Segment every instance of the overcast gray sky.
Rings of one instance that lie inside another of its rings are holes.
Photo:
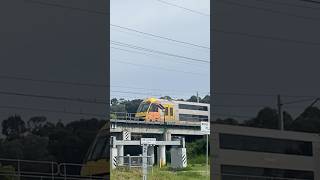
[[[284,110],[288,111],[295,117],[301,113],[315,98],[320,96],[320,86],[318,82],[320,75],[319,66],[320,22],[320,5],[316,3],[305,2],[298,0],[282,0],[281,2],[276,0],[215,0],[213,6],[213,12],[220,14],[213,17],[214,51],[213,82],[215,92],[232,93],[227,95],[215,95],[213,103],[215,104],[214,111],[225,114],[224,117],[234,117],[238,119],[247,119],[255,116],[258,110],[265,106],[276,108],[277,100],[276,95],[281,94],[284,102],[294,101],[307,99],[311,100],[301,103],[295,103],[288,105],[284,105]],[[250,94],[248,96],[238,94]],[[312,98],[303,96],[314,96]]]
[[[144,98],[150,96],[168,95],[177,98],[187,98],[199,91],[200,97],[208,94],[210,87],[209,77],[210,69],[209,63],[199,62],[186,59],[161,55],[148,55],[129,52],[113,48],[118,48],[137,51],[133,49],[113,44],[111,44],[111,97],[131,99],[136,98]],[[167,2],[203,13],[203,14],[193,12],[180,8],[155,0],[111,0],[111,24],[121,26],[178,40],[192,43],[203,46],[210,47],[210,17],[204,14],[210,14],[210,0],[171,0]],[[147,36],[113,26],[111,26],[111,40],[141,47],[192,58],[209,61],[210,49],[201,48],[173,42],[162,39]],[[138,51],[145,53],[144,51]]]

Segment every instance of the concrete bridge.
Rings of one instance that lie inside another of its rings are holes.
[[[186,136],[190,135],[195,136],[201,136],[205,135],[201,132],[200,125],[200,123],[185,123],[165,122],[167,123],[161,122],[149,122],[141,121],[129,120],[125,120],[111,119],[110,122],[110,130],[111,134],[117,133],[121,133],[125,131],[127,131],[133,134],[156,134],[161,135],[159,134],[169,133],[172,135],[179,135]]]

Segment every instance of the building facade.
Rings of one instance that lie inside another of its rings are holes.
[[[218,124],[211,124],[212,128],[211,133],[211,179],[218,180],[256,180],[264,180],[268,179],[277,180],[296,180],[300,179],[307,180],[320,180],[320,136],[316,134],[266,129]]]

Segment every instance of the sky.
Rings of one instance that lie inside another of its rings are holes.
[[[35,3],[23,0],[2,0],[0,4],[0,102],[0,122],[9,116],[14,115],[20,115],[26,122],[30,117],[37,116],[46,116],[48,121],[56,122],[60,119],[64,122],[68,122],[81,119],[81,118],[102,117],[106,114],[106,104],[84,103],[76,101],[70,101],[5,94],[4,92],[17,93],[21,94],[60,97],[65,97],[75,99],[85,99],[91,101],[95,99],[105,100],[107,96],[106,87],[99,88],[86,86],[79,86],[67,84],[51,83],[36,81],[21,80],[21,78],[39,80],[81,83],[107,84],[107,58],[106,53],[107,25],[106,27],[107,16],[69,8],[64,8]],[[106,1],[74,0],[65,0],[61,1],[47,0],[44,2],[79,8],[106,12],[107,6]],[[82,114],[80,112],[98,114],[95,116]],[[73,114],[68,114],[63,112],[76,112]],[[50,110],[49,112],[41,110]]]
[[[111,97],[130,99],[153,97],[158,97],[166,95],[176,98],[188,98],[193,95],[198,91],[201,98],[210,92],[210,64],[205,62],[193,61],[193,60],[151,53],[141,54],[146,52],[133,49],[128,47],[118,46],[119,42],[168,53],[206,61],[210,61],[209,57],[210,53],[209,49],[197,47],[148,36],[124,29],[115,26],[124,27],[173,39],[203,46],[210,48],[210,6],[210,0],[176,0],[164,1],[179,6],[199,12],[197,13],[170,5],[157,0],[110,0],[111,12],[110,20],[112,24],[110,28],[111,50],[110,58],[111,67],[110,75]],[[140,52],[141,53],[132,53],[132,50]],[[130,50],[131,52],[125,51]]]
[[[320,75],[319,69],[320,65],[319,57],[320,31],[320,4],[301,1],[299,0],[284,0],[280,2],[276,0],[241,0],[241,2],[236,0],[215,0],[213,6],[213,12],[218,14],[213,16],[213,40],[214,57],[213,72],[213,88],[218,94],[213,97],[214,109],[216,113],[224,114],[224,118],[231,117],[238,119],[248,119],[256,116],[258,110],[266,106],[273,108],[277,108],[277,94],[280,94],[284,104],[283,109],[291,114],[294,118],[301,114],[306,107],[312,103],[315,98],[320,96],[320,84],[318,83]],[[294,101],[300,101],[307,100],[299,103],[285,104]],[[319,101],[315,106],[319,107]]]

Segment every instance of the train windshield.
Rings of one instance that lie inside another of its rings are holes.
[[[148,109],[150,105],[150,103],[143,103],[139,106],[138,111],[139,112],[147,112]]]
[[[96,160],[100,158],[107,158],[109,154],[108,151],[109,150],[108,143],[108,137],[100,136],[102,137],[98,137],[93,148],[91,156],[90,155],[89,160]]]

